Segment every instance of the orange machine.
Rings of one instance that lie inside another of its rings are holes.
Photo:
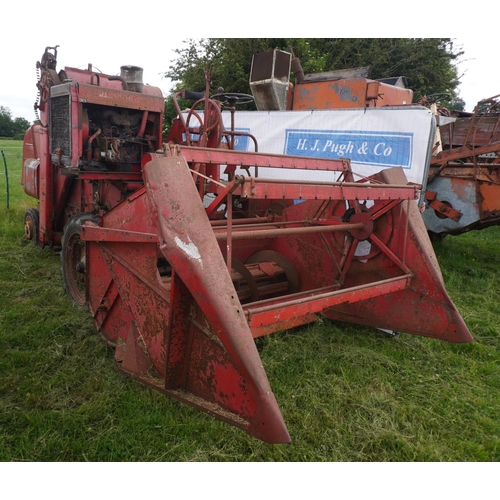
[[[250,80],[250,84],[258,110],[317,110],[347,108],[397,106],[411,104],[413,97],[413,91],[406,88],[406,79],[401,77],[379,80],[367,79],[369,68],[358,68],[305,75],[298,59],[288,52],[277,50],[271,50],[254,56]],[[290,65],[295,76],[296,81],[295,88],[289,81]]]

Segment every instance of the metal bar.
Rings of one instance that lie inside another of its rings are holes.
[[[352,287],[345,289],[319,293],[314,290],[298,298],[290,300],[282,297],[280,301],[275,301],[267,306],[260,303],[255,306],[244,306],[245,313],[248,317],[250,327],[257,327],[275,322],[276,320],[274,312],[279,308],[279,318],[283,321],[290,318],[301,316],[312,313],[318,313],[329,307],[346,302],[353,303],[406,289],[411,275],[402,275],[402,276],[374,282],[369,284]]]
[[[379,249],[405,273],[411,274],[411,270],[378,238],[375,234],[371,234],[369,238],[371,242],[375,244]]]
[[[329,205],[329,200],[323,200],[322,202],[315,213],[312,218],[313,220],[318,219],[322,216],[328,207]]]
[[[339,223],[339,225],[302,227],[292,228],[280,228],[265,230],[254,230],[244,231],[236,230],[232,232],[232,239],[235,240],[253,239],[266,238],[275,238],[292,235],[317,233],[339,231],[347,231],[357,229],[362,229],[366,226],[361,223],[355,223],[351,224],[347,223]],[[216,230],[215,234],[217,241],[225,241],[228,237],[228,232],[217,232]]]
[[[445,162],[466,157],[473,155],[479,155],[497,151],[500,150],[500,144],[496,143],[495,144],[482,146],[467,146],[457,147],[450,150],[443,151],[436,156],[431,159],[431,166]]]
[[[358,242],[355,238],[350,235],[346,240],[344,250],[340,264],[340,268],[342,271],[338,279],[341,284],[343,284],[345,280],[346,275],[350,268],[352,262],[354,258],[355,250],[356,252]]]
[[[98,322],[99,326],[103,324],[106,319],[107,312],[111,309],[119,295],[118,287],[115,281],[111,279],[106,289],[100,298],[98,307],[96,307],[95,311],[91,311],[94,320]]]
[[[239,225],[246,224],[259,225],[264,224],[269,222],[269,217],[252,217],[254,218],[234,219],[233,221],[233,225]],[[224,226],[228,225],[226,220],[210,220],[212,227]]]
[[[6,184],[6,198],[7,196],[6,205],[7,209],[9,209],[9,201],[10,197],[9,192],[9,184],[8,169],[6,159],[4,152],[4,150],[1,151],[1,152],[3,159],[5,168]]]
[[[133,276],[148,287],[159,296],[168,304],[170,299],[169,295],[169,291],[161,285],[160,281],[152,281],[137,268],[123,259],[120,255],[111,249],[102,242],[98,242],[99,248],[103,256],[107,263],[109,269],[113,276],[114,281],[117,283],[118,288],[120,288],[120,281],[116,275],[115,268],[116,262],[124,268]],[[119,294],[124,297],[123,293]]]
[[[142,182],[142,172],[102,172],[82,171],[78,171],[78,179],[83,180],[92,180],[123,181],[125,182],[132,181]]]
[[[154,233],[148,233],[125,230],[109,228],[104,228],[97,226],[83,225],[81,228],[81,241],[110,242],[137,243],[159,243],[158,236]]]
[[[400,200],[394,200],[389,203],[386,204],[372,213],[372,220],[375,220],[391,210],[393,208],[397,206],[400,202]]]
[[[276,222],[270,222],[268,218],[263,218],[265,221],[258,223],[252,223],[257,219],[240,219],[248,222],[244,226],[244,230],[251,228],[281,228],[285,226],[291,226],[295,225],[302,226],[306,223],[318,225],[336,225],[337,221],[332,219],[328,220],[319,220],[315,218],[303,220],[282,221]],[[215,230],[223,230],[227,225],[227,220],[213,221],[214,222],[219,222],[219,224],[212,224]],[[238,223],[243,226],[239,219],[233,219],[233,226]]]
[[[470,167],[468,168],[474,167],[474,163],[470,162],[465,162],[461,163],[457,162],[448,162],[445,166],[445,168],[458,168],[460,169]],[[477,163],[477,166],[482,167],[493,169],[497,169],[500,168],[500,164],[496,163],[484,163],[480,162],[482,163]],[[498,146],[499,152],[500,150],[500,144],[499,142]]]
[[[258,143],[256,138],[251,134],[246,132],[231,130],[226,130],[222,132],[225,137],[226,135],[226,139],[227,141],[227,136],[232,136],[232,140],[234,141],[234,136],[247,137],[248,137],[252,140],[254,144],[255,152],[258,152]],[[233,150],[234,150],[234,147],[229,148]],[[228,143],[229,145],[229,141],[228,139]]]
[[[228,271],[231,274],[232,262],[232,239],[233,229],[232,231],[233,207],[232,194],[230,191],[227,195],[227,204],[226,208],[227,218],[226,243],[226,260]]]
[[[214,179],[210,177],[192,169],[190,169],[192,173],[193,174],[203,178],[225,189],[228,187],[227,185],[217,181]]]
[[[404,217],[406,222],[405,223],[404,239],[403,252],[403,259],[402,264],[406,267],[407,245],[409,237],[409,215],[410,211],[409,202],[408,200],[406,203],[406,210],[403,209],[403,204],[400,205],[400,209],[401,217]]]
[[[206,209],[207,216],[209,216],[218,209],[225,200],[227,195],[228,200],[232,193],[239,185],[239,183],[233,181],[227,185],[214,181],[218,185],[222,186],[223,189]],[[206,178],[206,176],[202,176]]]
[[[270,184],[281,184],[285,183],[297,185],[320,185],[329,186],[350,187],[354,187],[364,189],[382,188],[395,189],[415,190],[417,186],[408,184],[390,184],[372,183],[350,182],[336,182],[312,180],[294,180],[292,181],[283,179],[265,178],[246,178],[245,182],[263,183]]]
[[[323,244],[324,249],[328,255],[332,263],[335,267],[340,275],[341,271],[341,270],[335,256],[332,251],[332,249],[327,240],[324,233],[319,233],[319,236]]]
[[[370,200],[417,199],[419,187],[412,185],[389,185],[349,183],[339,183],[296,181],[292,182],[281,179],[263,179],[247,178],[241,188],[241,194],[242,198],[263,199],[288,199],[319,200]]]
[[[205,148],[194,148],[187,146],[181,146],[180,149],[182,154],[188,162],[193,162],[225,165],[229,164],[241,167],[256,167],[279,168],[314,170],[337,171],[350,171],[350,160],[344,159],[324,159],[311,157],[289,156],[236,151]]]

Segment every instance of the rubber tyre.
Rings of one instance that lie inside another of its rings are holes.
[[[26,239],[33,242],[36,245],[38,241],[39,227],[39,213],[37,209],[33,208],[26,209],[24,216],[24,234]]]
[[[87,274],[86,257],[86,244],[80,238],[80,233],[81,227],[85,222],[90,220],[96,223],[96,218],[90,214],[76,214],[69,220],[64,229],[62,238],[61,259],[62,275],[66,292],[71,299],[79,306],[85,306],[86,302],[86,279]]]

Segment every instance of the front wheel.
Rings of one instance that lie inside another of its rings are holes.
[[[70,298],[79,306],[84,306],[86,302],[86,278],[87,274],[86,261],[86,243],[80,239],[80,228],[87,221],[91,220],[96,223],[96,219],[90,214],[77,214],[69,220],[64,229],[62,240],[61,260],[62,266],[62,272],[65,289]]]

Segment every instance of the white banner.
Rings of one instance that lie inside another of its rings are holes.
[[[352,171],[366,177],[385,168],[401,166],[410,182],[421,184],[425,188],[436,127],[434,117],[429,109],[418,106],[398,107],[326,110],[318,111],[235,111],[235,130],[251,133],[257,140],[259,152],[264,153],[306,156],[337,159],[346,158],[351,160]],[[259,177],[293,179],[304,178],[304,171],[259,168]],[[237,137],[235,146],[236,150],[254,151],[254,142],[247,137]],[[332,181],[332,173],[317,171],[308,171],[307,179]],[[223,112],[223,119],[225,128],[230,130],[231,118],[229,112]]]

